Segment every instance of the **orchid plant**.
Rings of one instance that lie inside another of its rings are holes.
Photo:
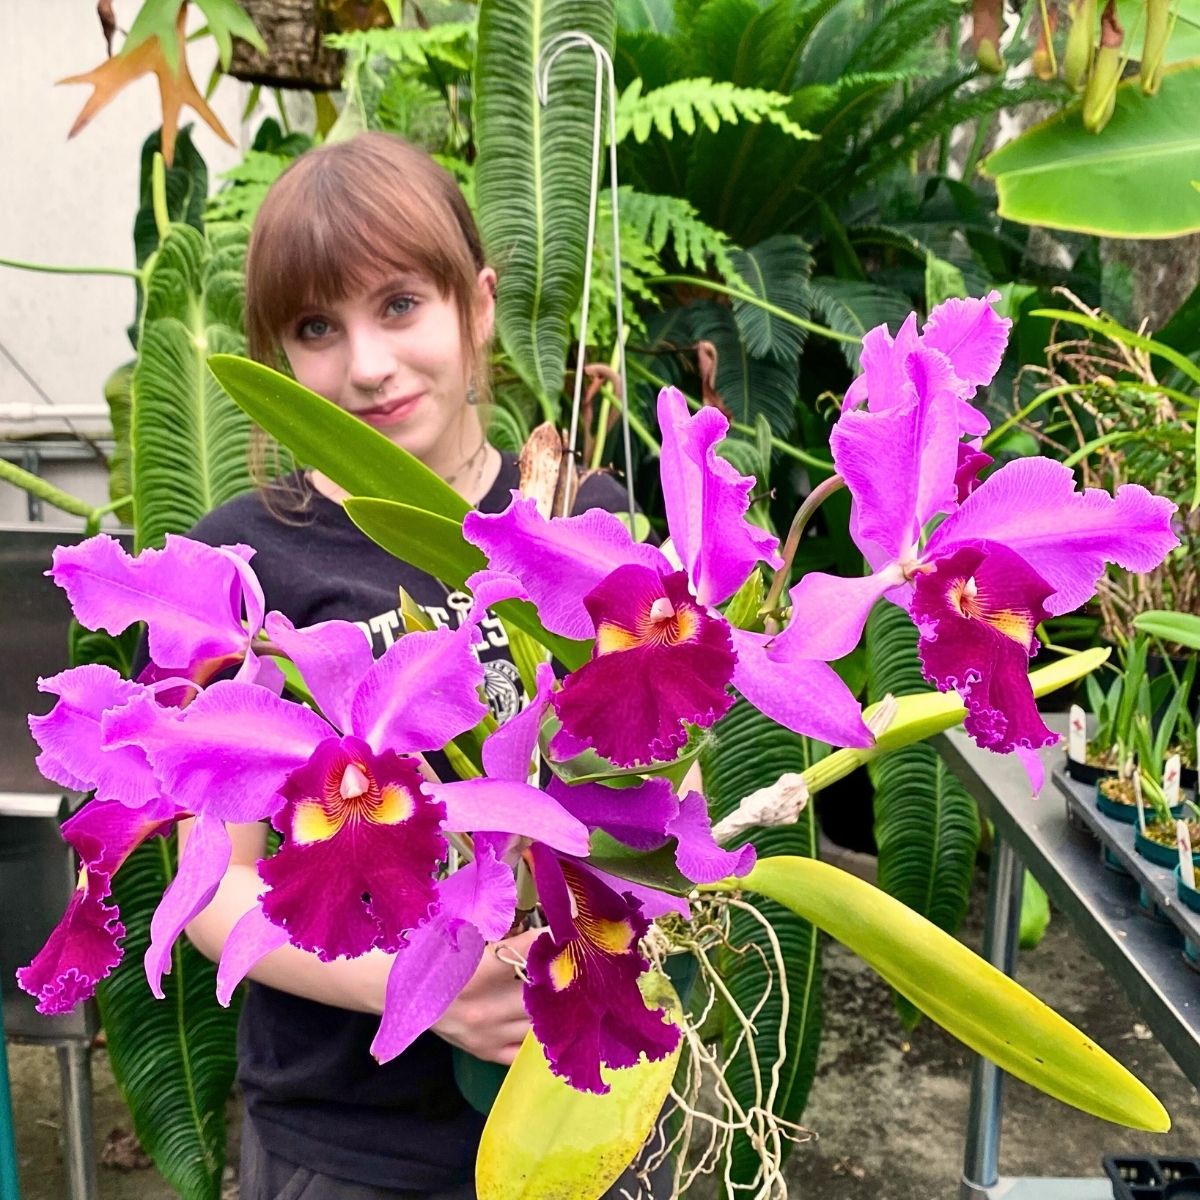
[[[803,859],[756,860],[753,845],[725,848],[738,829],[796,818],[797,806],[752,796],[734,822],[714,830],[702,792],[675,788],[698,742],[740,694],[780,725],[845,748],[801,787],[810,791],[872,756],[962,719],[979,745],[1035,760],[1052,736],[1037,715],[1028,671],[1038,622],[1086,602],[1109,563],[1146,571],[1172,552],[1174,505],[1138,487],[1077,493],[1069,469],[1043,458],[1008,463],[979,483],[986,418],[970,401],[997,369],[1008,332],[992,297],[942,304],[919,332],[911,317],[893,339],[883,327],[864,338],[863,367],[832,435],[837,480],[852,494],[851,532],[872,570],[860,579],[807,574],[780,607],[775,587],[761,612],[734,599],[764,566],[787,578],[776,538],[746,520],[753,484],[716,453],[728,423],[714,407],[693,413],[677,390],[660,393],[661,477],[670,537],[661,548],[637,542],[619,518],[600,511],[548,518],[520,494],[497,516],[392,505],[432,533],[424,565],[444,577],[468,562],[475,606],[459,629],[413,629],[376,661],[357,626],[335,621],[300,629],[265,607],[248,546],[207,547],[178,536],[132,559],[105,535],[56,552],[52,572],[84,626],[116,634],[144,620],[150,664],[132,681],[103,666],[81,666],[40,682],[56,705],[30,722],[47,779],[93,795],[62,830],[81,858],[79,888],[44,949],[18,976],[44,1013],[63,1012],[87,996],[120,959],[121,922],[110,896],[110,878],[137,845],[186,817],[194,821],[177,872],[154,917],[145,973],[158,996],[176,938],[213,896],[230,861],[228,823],[271,821],[282,843],[258,868],[263,892],[229,937],[217,976],[222,1003],[261,957],[287,942],[325,960],[381,949],[395,956],[373,1054],[390,1060],[440,1017],[493,942],[535,913],[547,924],[526,963],[525,1003],[549,1072],[570,1089],[604,1097],[624,1071],[657,1070],[646,1123],[626,1130],[630,1158],[668,1089],[681,1039],[680,1015],[648,981],[650,924],[665,914],[684,921],[705,896],[751,889],[779,900],[861,951],[898,989],[978,1050],[1069,1102],[1124,1123],[1161,1129],[1167,1116],[1147,1090],[1069,1025],[929,923],[860,882]],[[934,720],[888,705],[868,720],[831,664],[855,647],[870,607],[882,597],[907,609],[917,626],[925,676],[950,698]],[[561,678],[547,660],[534,672],[525,709],[498,729],[486,722],[472,640],[490,605],[512,613],[512,600],[533,604],[521,619],[548,647],[573,651]],[[236,400],[267,425],[282,388],[331,436],[320,439],[361,463],[404,455],[377,434],[264,367],[220,357],[212,368]],[[583,1156],[569,1194],[599,1195],[610,1182]],[[422,756],[450,746],[464,778],[435,779]],[[346,509],[371,533],[381,500],[350,500]],[[295,432],[297,408],[276,403],[275,433]],[[285,699],[282,663],[303,692],[305,704]]]

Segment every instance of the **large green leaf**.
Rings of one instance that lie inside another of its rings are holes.
[[[241,329],[245,229],[234,226],[218,227],[206,235],[185,224],[173,224],[150,262],[136,364],[131,381],[130,464],[137,549],[160,545],[166,533],[184,531],[211,509],[253,486],[246,463],[250,422],[209,374],[205,361],[211,351],[240,352],[244,345]]]
[[[538,100],[539,58],[555,35],[571,31],[587,33],[611,54],[615,29],[614,0],[591,0],[584,6],[570,0],[484,0],[480,7],[477,55],[473,78],[476,146],[475,182],[478,220],[490,258],[501,266],[495,321],[504,348],[551,418],[556,417],[566,361],[571,317],[581,296],[587,231],[596,65],[590,52],[577,49],[561,55],[550,74],[547,106]]]
[[[739,886],[781,902],[853,950],[893,986],[950,1033],[1012,1075],[1085,1112],[1136,1129],[1165,1133],[1171,1118],[1154,1095],[1111,1056],[1024,988],[940,929],[876,887],[829,865],[800,856],[762,859]]]
[[[1200,230],[1200,126],[1195,119],[1200,107],[1200,62],[1193,61],[1166,70],[1158,96],[1145,97],[1136,78],[1117,87],[1114,117],[1099,135],[1084,130],[1078,103],[1032,128],[988,157],[981,168],[996,181],[1000,216],[1023,223],[1113,237],[1169,237]]]
[[[812,270],[812,257],[806,242],[794,235],[777,235],[732,256],[734,264],[749,291],[762,300],[802,318],[809,318],[811,306],[807,283]],[[798,326],[781,320],[771,312],[748,302],[734,299],[733,305],[734,317],[747,350],[752,356],[769,358],[793,366],[798,361],[807,332]]]
[[[1200,0],[1176,0],[1170,7],[1175,19],[1175,24],[1166,48],[1164,63],[1171,64],[1200,57]],[[1130,55],[1132,60],[1140,63],[1143,47],[1142,41],[1145,27],[1145,16],[1146,6],[1144,0],[1118,0],[1117,9],[1120,22],[1127,31],[1136,31],[1134,36],[1122,49]]]
[[[165,1000],[155,1000],[148,989],[142,961],[150,939],[150,919],[174,873],[173,844],[156,837],[133,853],[113,879],[113,893],[126,928],[123,963],[96,990],[114,1074],[128,1106],[138,1138],[162,1174],[185,1200],[218,1200],[225,1157],[225,1104],[236,1070],[235,1036],[239,1002],[223,1009],[215,999],[216,968],[183,937],[175,944],[170,975],[164,981]]]
[[[1167,610],[1155,610],[1139,614],[1134,620],[1135,628],[1143,632],[1194,650],[1200,651],[1200,616]]]
[[[977,805],[928,743],[917,743],[884,755],[869,764],[874,793],[874,829],[879,859],[878,886],[950,933],[957,931],[968,905],[980,835]],[[917,631],[906,611],[893,604],[881,601],[871,613],[867,628],[870,700],[875,703],[888,694],[900,696],[927,692],[917,653]],[[911,1028],[918,1015],[906,1001],[899,1000],[900,1015]]]
[[[594,1200],[602,1195],[634,1158],[656,1121],[668,1093],[679,1055],[679,1048],[658,1062],[643,1061],[632,1067],[619,1070],[602,1069],[602,1077],[612,1090],[602,1095],[577,1091],[551,1072],[541,1047],[530,1032],[508,1072],[484,1127],[476,1162],[476,1188],[480,1200],[537,1200],[552,1196],[559,1200]],[[648,1006],[664,1008],[675,1024],[681,1021],[681,1005],[669,981],[660,974],[646,974],[640,982]]]
[[[772,900],[751,898],[753,905],[771,923],[785,958],[788,1011],[782,1040],[788,1055],[780,1062],[779,1047],[783,1015],[780,983],[769,976],[774,973],[771,948],[762,926],[752,915],[735,910],[731,915],[731,945],[759,947],[764,953],[723,953],[717,966],[735,1001],[745,1013],[754,1010],[769,985],[771,993],[754,1019],[753,1050],[765,1078],[756,1079],[750,1054],[744,1048],[726,1064],[726,1081],[743,1107],[757,1102],[757,1093],[770,1087],[770,1071],[778,1064],[778,1089],[772,1106],[776,1114],[790,1121],[800,1121],[815,1073],[821,1030],[821,967],[819,938],[812,925]],[[775,782],[783,773],[804,771],[824,748],[772,722],[740,699],[715,728],[715,740],[701,753],[705,790],[715,821],[729,814],[747,794]],[[735,843],[752,842],[761,855],[817,855],[817,827],[810,805],[794,825],[752,830]],[[732,1147],[732,1178],[744,1183],[755,1175],[760,1157],[745,1134],[738,1134]],[[724,1045],[729,1048],[743,1031],[727,1011],[722,1030]]]
[[[470,508],[462,497],[427,467],[373,428],[285,375],[252,360],[218,353],[209,359],[209,368],[235,403],[254,421],[290,450],[300,463],[317,468],[352,495],[398,501],[460,523]]]

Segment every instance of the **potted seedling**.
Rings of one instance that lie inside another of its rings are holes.
[[[1078,710],[1073,710],[1068,741],[1067,773],[1079,782],[1094,784],[1122,773],[1132,754],[1132,725],[1135,712],[1152,710],[1154,698],[1151,682],[1147,675],[1148,637],[1137,636],[1125,647],[1122,666],[1107,688],[1094,676],[1088,676],[1085,683],[1093,727],[1091,736],[1081,735]],[[1130,785],[1120,790],[1128,793],[1127,804],[1133,805]]]
[[[1170,867],[1176,863],[1178,840],[1177,820],[1184,815],[1185,808],[1191,811],[1188,819],[1179,823],[1184,825],[1191,845],[1200,844],[1200,824],[1194,804],[1180,804],[1179,759],[1175,754],[1164,760],[1156,755],[1156,739],[1152,738],[1148,720],[1140,713],[1134,724],[1134,732],[1139,764],[1132,777],[1135,795],[1136,815],[1135,847],[1139,854],[1158,865]]]

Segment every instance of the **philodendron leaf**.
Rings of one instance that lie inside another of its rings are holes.
[[[251,419],[292,451],[298,462],[318,469],[352,495],[399,501],[460,523],[470,507],[450,486],[411,455],[359,419],[277,371],[256,362],[232,355],[218,354],[209,358],[208,365],[224,389]]]
[[[479,1200],[536,1200],[552,1196],[557,1200],[594,1200],[602,1195],[634,1158],[652,1128],[666,1098],[675,1070],[679,1049],[662,1060],[615,1071],[602,1068],[602,1076],[612,1089],[605,1096],[576,1091],[551,1071],[539,1044],[530,1032],[507,1075],[484,1128],[476,1162],[476,1187]],[[651,1007],[664,1007],[675,1024],[681,1021],[681,1005],[668,979],[653,972],[641,978],[642,994]]]
[[[1153,1132],[1166,1132],[1171,1118],[1156,1097],[1122,1065],[1036,997],[946,933],[882,891],[835,867],[807,858],[779,857],[760,860],[751,873],[738,882],[740,887],[769,897],[809,920],[859,955],[902,995],[964,1043],[1011,1074],[1067,1104],[1115,1123]]]

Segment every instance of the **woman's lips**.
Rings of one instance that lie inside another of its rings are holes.
[[[356,414],[366,423],[377,428],[389,427],[406,420],[421,398],[422,394],[418,394],[401,397],[378,404]]]

